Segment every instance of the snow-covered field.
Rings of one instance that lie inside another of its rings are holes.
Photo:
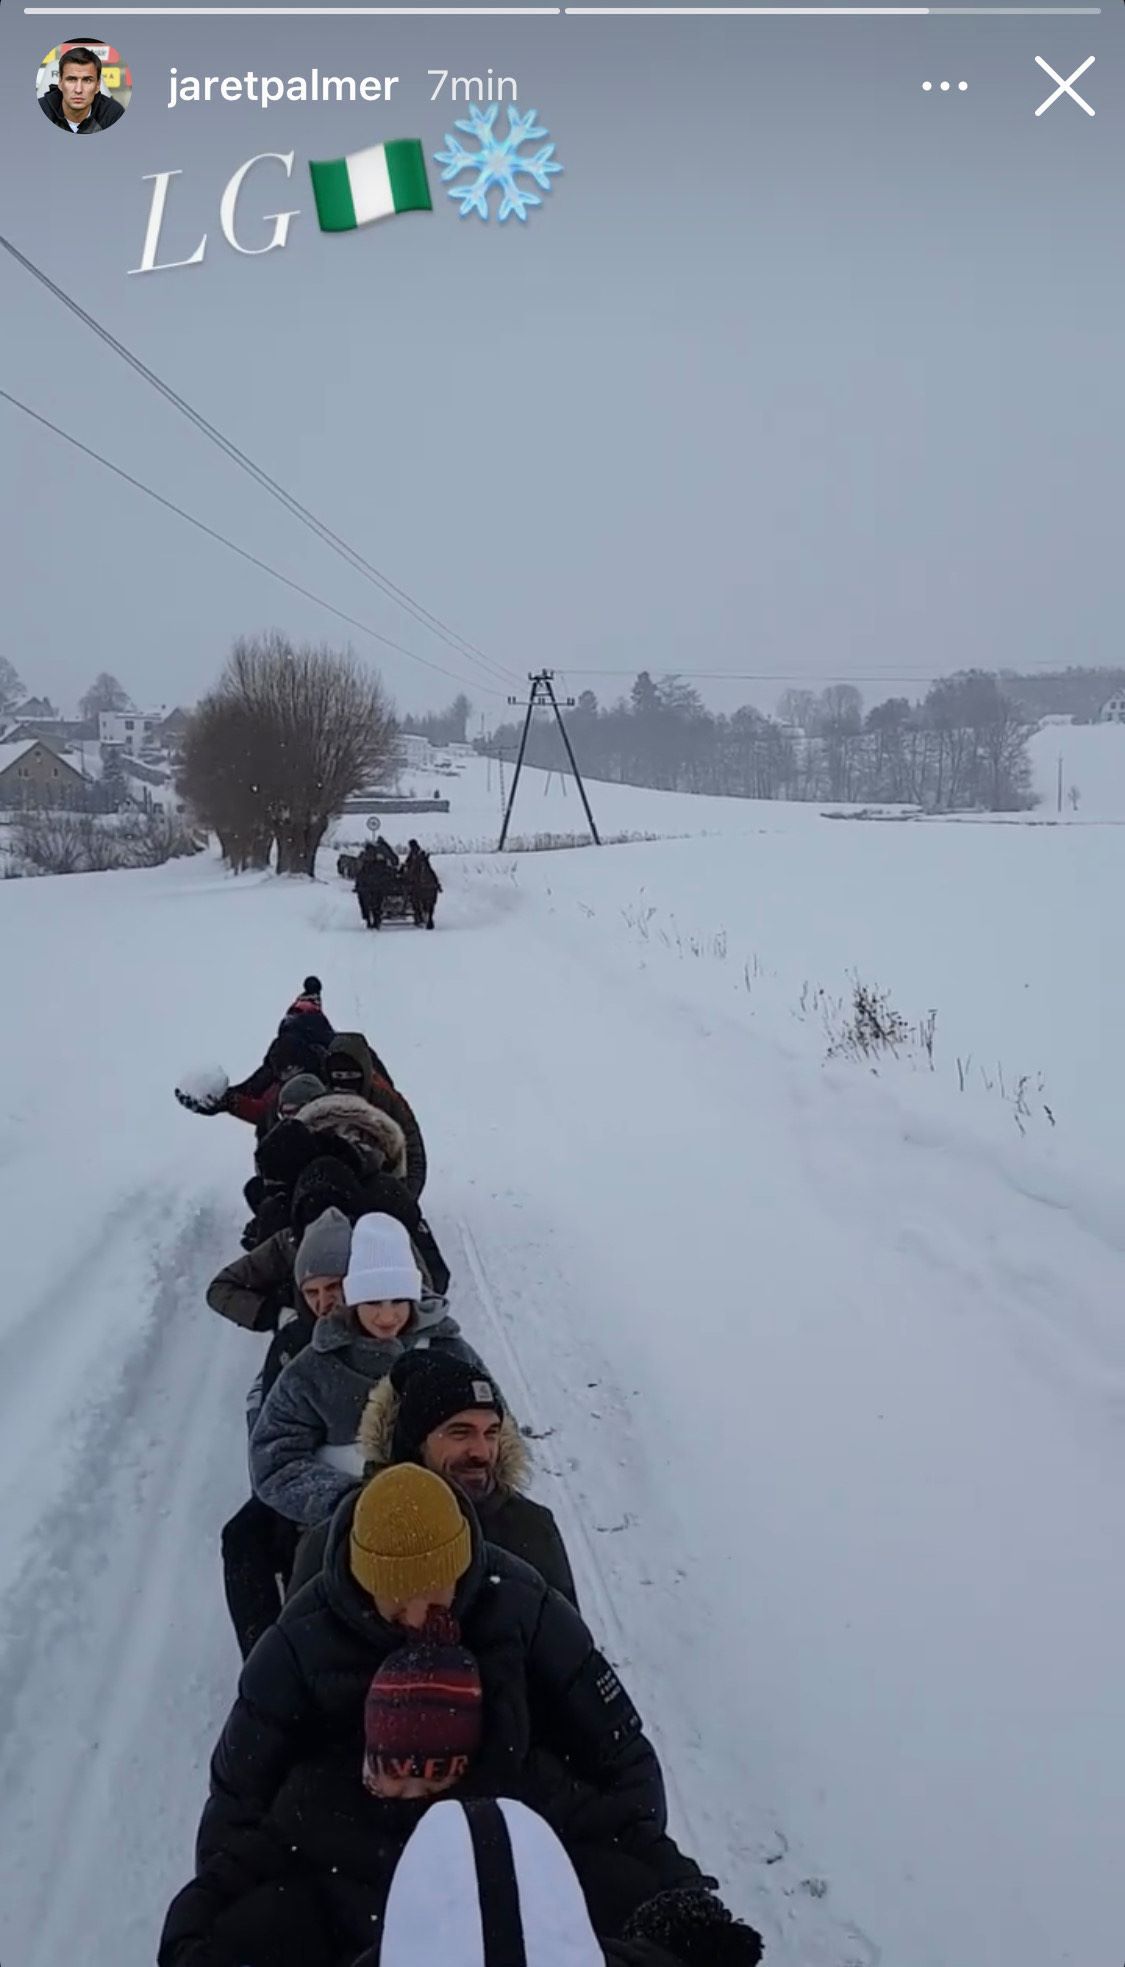
[[[1040,816],[1058,817],[1059,758],[1062,762],[1062,817],[1072,824],[1086,821],[1125,820],[1125,726],[1114,724],[1079,726],[1047,724],[1030,741],[1034,788],[1041,800]],[[1071,787],[1079,793],[1077,806],[1072,802]]]
[[[691,837],[514,859],[450,854],[438,934],[366,933],[327,852],[318,885],[225,877],[215,863],[0,886],[3,1027],[0,1516],[0,1959],[17,1967],[149,1967],[166,1899],[188,1873],[208,1754],[238,1667],[219,1586],[218,1528],[245,1493],[241,1402],[260,1344],[207,1311],[204,1284],[237,1247],[249,1130],[185,1115],[170,1097],[177,1074],[210,1061],[249,1070],[303,974],[318,970],[335,1024],[367,1029],[418,1109],[432,1155],[427,1207],[454,1269],[457,1312],[539,1433],[542,1491],[564,1514],[588,1614],[625,1673],[666,1756],[679,1832],[764,1933],[776,1967],[1096,1967],[1122,1957],[1125,1713],[1121,1694],[1125,1238],[1117,1150],[1125,1077],[1115,991],[1125,960],[1120,827],[850,824],[797,808],[592,788],[603,828]],[[913,1048],[877,1067],[824,1056],[853,971],[883,990],[912,1025],[937,1008],[935,1060]],[[449,787],[451,815],[386,821],[391,839],[495,833],[500,791],[477,762]],[[529,774],[516,830],[579,830],[575,795]]]

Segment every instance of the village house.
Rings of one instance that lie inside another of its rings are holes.
[[[426,737],[409,733],[401,733],[396,740],[396,758],[399,765],[408,769],[426,769],[431,763],[434,749]]]
[[[1110,698],[1102,708],[1100,721],[1106,723],[1116,722],[1125,724],[1125,693],[1119,692]]]
[[[60,721],[60,714],[51,701],[43,697],[30,697],[14,708],[12,715],[19,720],[51,723]]]
[[[57,752],[64,752],[72,745],[97,741],[98,732],[96,720],[64,719],[40,720],[21,717],[6,727],[0,735],[0,743],[13,744],[37,738],[41,739]]]
[[[117,746],[134,758],[159,747],[158,733],[164,721],[165,712],[145,713],[131,711],[100,712],[98,719],[98,736],[102,745]]]
[[[84,802],[90,791],[90,783],[82,772],[41,739],[33,738],[21,742],[0,744],[0,806],[15,807],[32,805],[70,807]]]

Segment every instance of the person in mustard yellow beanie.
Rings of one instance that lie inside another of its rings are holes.
[[[568,1815],[581,1797],[582,1836],[621,1850],[632,1845],[648,1876],[647,1853],[661,1853],[660,1884],[686,1883],[700,1873],[666,1841],[666,1805],[661,1767],[629,1695],[575,1608],[526,1563],[485,1540],[469,1497],[415,1462],[384,1468],[340,1503],[331,1519],[321,1572],[287,1602],[277,1623],[264,1632],[244,1664],[236,1700],[212,1758],[210,1791],[197,1838],[197,1876],[170,1909],[159,1953],[160,1967],[195,1967],[191,1948],[207,1935],[234,1887],[303,1875],[320,1885],[342,1861],[329,1833],[361,1806],[365,1706],[375,1672],[441,1609],[457,1621],[461,1644],[480,1669],[482,1732],[470,1775],[482,1794],[513,1795],[532,1787],[547,1815]],[[381,1823],[401,1805],[368,1799]],[[358,1842],[374,1866],[379,1839]],[[236,1956],[259,1967],[253,1951]]]
[[[371,1598],[379,1615],[390,1624],[421,1630],[431,1609],[451,1609],[457,1584],[469,1569],[473,1556],[470,1526],[451,1487],[442,1478],[414,1465],[404,1464],[386,1469],[358,1493],[349,1536],[349,1563],[352,1577]]]
[[[637,1908],[655,1906],[661,1917],[682,1906],[681,1922],[730,1921],[697,1865],[667,1836],[663,1776],[630,1698],[573,1606],[522,1561],[483,1541],[471,1503],[434,1471],[406,1462],[383,1469],[340,1506],[332,1519],[323,1570],[290,1601],[250,1655],[211,1767],[211,1792],[197,1840],[197,1874],[169,1909],[157,1958],[164,1967],[347,1967],[377,1929],[395,1861],[413,1827],[437,1794],[522,1797],[554,1824],[572,1855],[598,1930],[613,1935]],[[724,1967],[750,1967],[754,1952],[723,1955]],[[644,1967],[677,1967],[678,1957],[652,1952]],[[711,1963],[705,1947],[683,1961]]]

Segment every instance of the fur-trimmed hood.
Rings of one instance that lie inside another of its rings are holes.
[[[386,1466],[392,1460],[392,1439],[400,1404],[398,1395],[389,1378],[379,1382],[369,1394],[359,1426],[358,1443],[367,1466]],[[506,1411],[502,1418],[496,1480],[501,1488],[522,1494],[529,1485],[531,1474],[531,1459],[525,1440],[512,1415]]]
[[[404,1130],[391,1116],[359,1095],[331,1093],[313,1101],[299,1112],[302,1124],[315,1132],[336,1133],[362,1152],[374,1150],[385,1170],[403,1180],[407,1171],[407,1145]]]

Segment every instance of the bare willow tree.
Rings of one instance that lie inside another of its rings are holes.
[[[278,872],[314,875],[317,852],[327,829],[351,796],[367,788],[391,762],[396,722],[379,678],[350,655],[325,647],[295,646],[279,632],[238,640],[216,689],[200,706],[190,723],[179,784],[203,821],[218,832],[225,856],[236,866],[265,866],[276,842]]]
[[[270,737],[261,724],[243,707],[217,691],[202,699],[188,720],[176,786],[204,826],[217,835],[223,857],[235,872],[268,868],[274,835],[261,782]]]

